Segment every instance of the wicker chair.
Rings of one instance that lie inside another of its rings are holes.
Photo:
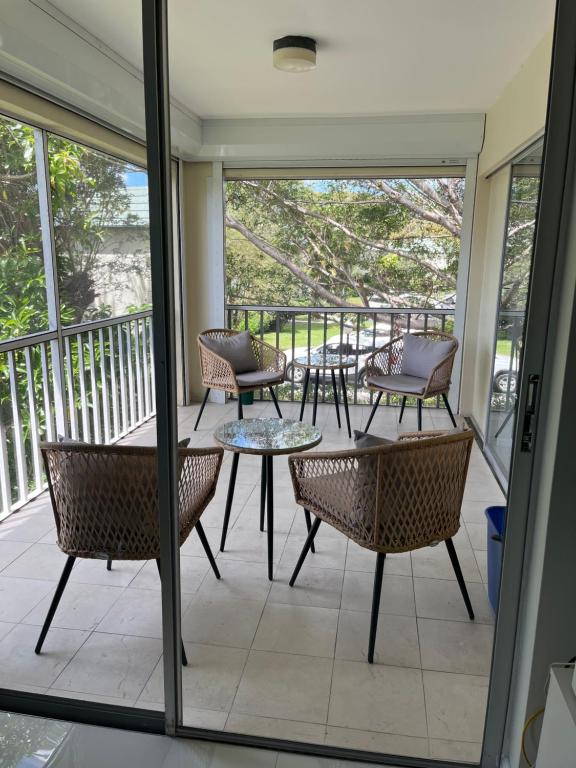
[[[374,352],[366,359],[365,372],[367,388],[378,393],[365,429],[369,428],[383,393],[402,395],[402,402],[399,420],[401,423],[408,396],[417,399],[418,430],[422,430],[422,404],[425,399],[435,396],[441,395],[453,425],[457,426],[447,396],[449,389],[454,358],[459,345],[455,336],[434,330],[430,331],[419,331],[396,338]],[[405,339],[408,335],[412,337],[423,337],[430,342],[446,342],[447,351],[437,363],[424,370],[424,376],[405,375],[405,356],[404,351]]]
[[[211,389],[221,390],[238,396],[238,419],[243,418],[242,404],[240,395],[245,392],[251,392],[262,387],[268,387],[279,418],[282,416],[273,387],[285,381],[286,355],[281,351],[250,334],[251,345],[257,368],[237,374],[233,365],[226,359],[207,346],[206,339],[219,342],[233,336],[237,336],[239,332],[228,329],[210,329],[199,334],[197,338],[199,353],[202,383],[206,389],[194,429],[197,429]]]
[[[361,546],[377,552],[368,653],[368,662],[373,663],[385,554],[410,551],[445,542],[470,619],[475,618],[452,539],[460,527],[460,513],[473,437],[471,429],[462,431],[405,433],[395,442],[382,446],[351,451],[292,455],[288,457],[297,503],[316,516],[290,581],[290,587],[294,584],[321,522],[325,521]]]
[[[41,447],[56,524],[58,546],[68,556],[35,649],[39,654],[77,557],[107,560],[109,565],[112,560],[155,560],[160,573],[160,544],[156,447],[54,443],[46,442]],[[184,543],[193,529],[197,531],[216,577],[220,575],[200,521],[201,514],[214,496],[224,450],[216,447],[196,449],[178,448],[180,545]],[[182,660],[186,666],[187,662],[182,645]]]

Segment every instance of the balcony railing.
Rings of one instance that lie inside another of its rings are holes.
[[[39,446],[40,440],[55,440],[61,434],[87,442],[115,442],[152,416],[155,408],[151,310],[64,328],[61,332],[51,331],[0,343],[0,520],[46,488]]]
[[[454,309],[444,309],[355,307],[345,308],[264,306],[248,305],[226,305],[228,328],[239,330],[247,330],[284,351],[288,359],[287,371],[289,381],[277,387],[277,397],[285,401],[302,401],[301,372],[291,366],[291,360],[296,356],[305,354],[310,349],[328,347],[329,351],[344,357],[352,355],[356,358],[356,366],[347,372],[347,394],[350,403],[358,404],[371,403],[374,395],[366,388],[363,376],[365,359],[368,354],[403,333],[416,330],[437,330],[452,332],[454,323]],[[333,399],[331,382],[325,379],[320,390],[323,403]],[[258,399],[269,399],[268,390],[259,390]],[[386,403],[393,404],[397,403],[397,397],[388,395]],[[426,403],[442,407],[440,402],[431,400]]]

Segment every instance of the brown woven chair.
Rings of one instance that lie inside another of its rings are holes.
[[[238,372],[232,362],[207,345],[212,345],[216,347],[232,337],[238,337],[240,332],[228,329],[210,329],[199,334],[197,338],[199,353],[202,383],[206,389],[194,429],[197,429],[211,389],[221,390],[238,396],[238,419],[244,418],[240,395],[245,392],[251,392],[262,387],[268,387],[279,418],[282,416],[273,387],[285,382],[286,354],[249,333],[251,349],[250,354],[253,363],[248,368]]]
[[[112,560],[155,560],[160,573],[160,545],[156,447],[47,443],[41,446],[56,525],[58,547],[68,556],[35,649],[39,654],[75,562],[76,558],[103,559],[110,565]],[[193,529],[197,531],[216,577],[220,575],[200,521],[201,514],[214,496],[224,450],[215,448],[178,448],[180,545],[184,543]],[[183,664],[188,663],[182,646]]]
[[[368,662],[373,663],[385,554],[411,551],[444,541],[470,618],[474,615],[452,539],[460,527],[460,513],[473,436],[471,429],[463,431],[405,433],[395,442],[382,446],[351,451],[292,455],[289,462],[297,503],[316,516],[290,581],[293,586],[321,522],[325,521],[361,546],[377,552],[368,655]]]
[[[454,427],[456,423],[447,396],[449,389],[454,358],[459,345],[455,336],[434,330],[430,331],[419,331],[396,338],[374,352],[366,359],[365,376],[367,388],[378,393],[365,429],[367,432],[384,393],[402,395],[402,401],[399,422],[401,422],[408,397],[414,397],[417,401],[418,430],[422,430],[422,405],[424,400],[431,397],[441,395]],[[407,355],[405,351],[406,336],[411,341],[419,338],[423,341],[442,343],[440,355],[433,356],[427,360],[418,360],[417,353],[411,353],[416,358],[411,365],[407,367]],[[405,372],[416,369],[420,375],[413,375]]]

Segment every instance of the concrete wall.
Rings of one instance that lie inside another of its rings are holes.
[[[472,419],[483,437],[491,389],[491,373],[502,254],[504,239],[510,168],[509,161],[544,133],[552,41],[552,32],[550,29],[517,74],[504,88],[501,95],[487,113],[484,143],[480,156],[474,216],[468,304],[465,336],[461,404],[461,412]]]

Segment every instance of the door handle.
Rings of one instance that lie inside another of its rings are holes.
[[[528,391],[523,420],[523,424],[521,438],[521,452],[532,452],[535,434],[534,424],[538,400],[540,377],[537,373],[528,375]]]

